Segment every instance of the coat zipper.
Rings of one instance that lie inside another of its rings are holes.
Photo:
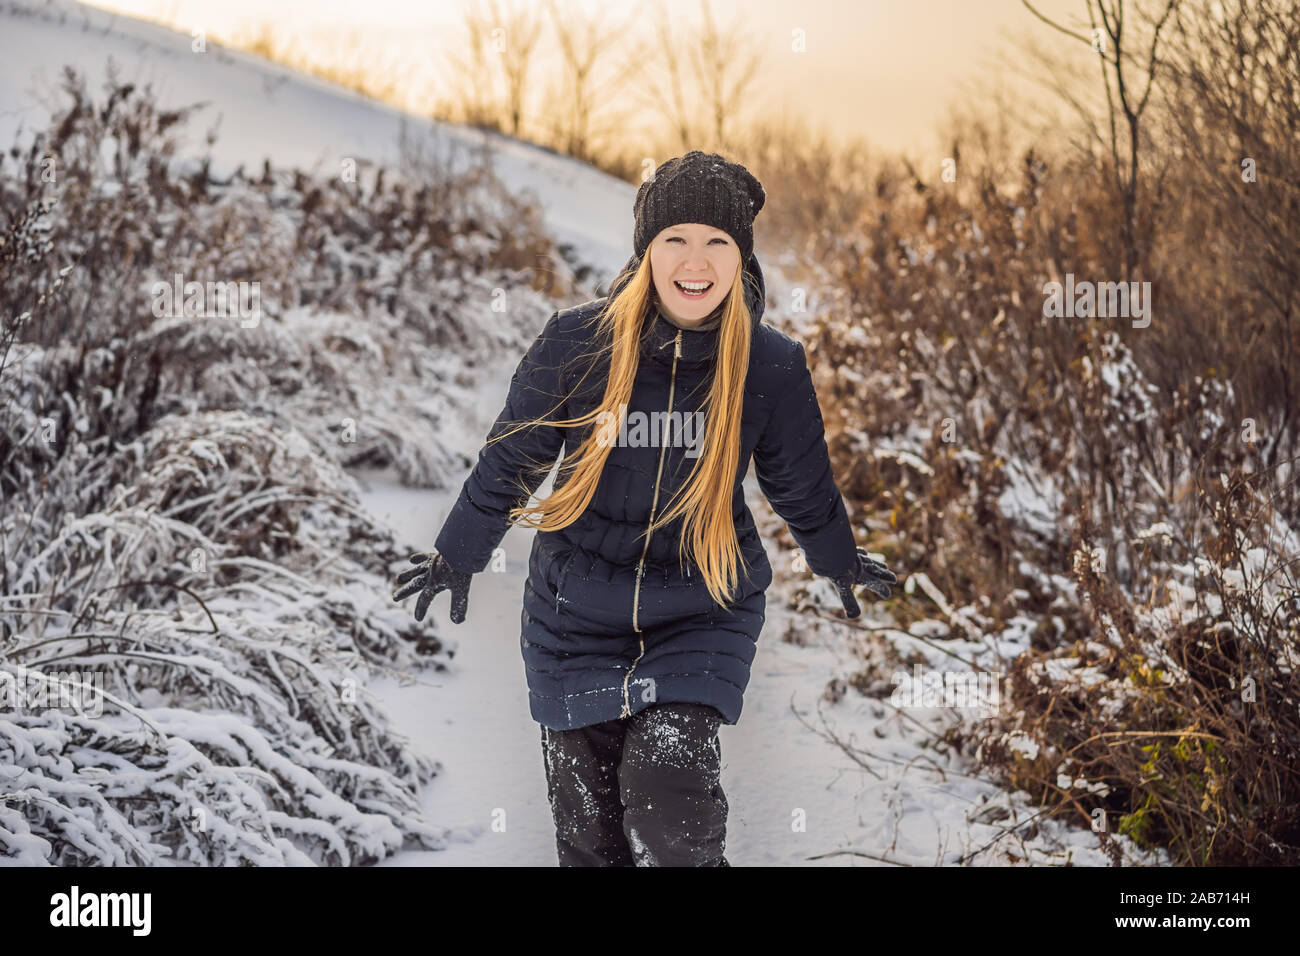
[[[644,563],[651,537],[648,524],[646,537],[638,564],[634,591],[633,628],[640,636],[639,618],[639,593],[644,570]],[[671,375],[666,424],[670,421],[673,408],[675,389],[675,382],[678,360],[681,356],[682,330],[679,329],[674,342],[674,356]],[[636,665],[644,654],[644,638],[638,636],[639,652],[625,676],[624,685],[624,704],[620,717],[630,716],[629,682]],[[656,512],[663,466],[668,442],[664,441],[661,448],[653,494],[649,522],[653,524]]]

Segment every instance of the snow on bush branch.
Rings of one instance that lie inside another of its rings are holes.
[[[528,315],[546,315],[542,278],[528,269],[549,242],[527,228],[533,214],[495,196],[486,181],[414,181],[396,174],[350,185],[266,169],[260,179],[215,180],[205,163],[175,160],[172,134],[190,111],[160,112],[145,92],[109,79],[105,102],[94,102],[71,72],[64,86],[72,104],[25,154],[0,159],[0,384],[0,686],[36,686],[70,670],[88,677],[103,706],[76,712],[16,696],[0,706],[0,860],[58,864],[363,864],[410,844],[439,848],[446,835],[420,817],[416,793],[440,765],[411,751],[364,688],[376,669],[404,677],[421,665],[445,666],[447,650],[435,631],[392,605],[386,581],[402,558],[390,533],[363,513],[345,464],[393,464],[408,481],[435,486],[463,462],[444,446],[445,423],[465,398],[452,387],[462,366],[530,336]],[[264,316],[257,326],[153,314],[149,283],[177,273],[261,281]],[[503,285],[532,305],[483,323],[466,303]],[[475,243],[454,243],[459,233],[478,230]]]

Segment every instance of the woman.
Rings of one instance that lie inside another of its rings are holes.
[[[484,569],[510,524],[537,527],[523,599],[521,641],[533,718],[539,722],[561,865],[728,865],[723,854],[727,805],[719,783],[718,725],[737,723],[765,611],[765,592],[773,575],[741,488],[752,455],[759,487],[788,524],[811,570],[834,580],[850,618],[861,613],[851,588],[863,584],[884,598],[897,577],[858,548],[831,471],[819,408],[801,343],[761,322],[766,300],[763,275],[753,251],[752,222],[766,200],[762,186],[743,166],[695,150],[663,163],[637,191],[633,253],[606,296],[553,314],[515,372],[506,403],[431,552],[412,556],[413,567],[397,577],[396,601],[420,592],[414,615],[421,621],[434,594],[449,588],[453,623],[464,621],[471,575]],[[564,450],[552,493],[532,508],[527,503]]]

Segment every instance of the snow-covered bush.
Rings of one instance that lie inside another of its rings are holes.
[[[27,858],[38,837],[44,857],[55,863],[153,863],[172,859],[206,864],[374,861],[400,848],[408,838],[436,848],[443,838],[420,818],[414,789],[437,771],[437,764],[410,753],[363,688],[369,667],[414,668],[421,650],[439,660],[446,651],[387,600],[387,566],[400,560],[389,535],[358,510],[353,482],[294,432],[276,429],[263,419],[232,411],[167,416],[131,443],[80,442],[43,475],[40,493],[9,499],[0,520],[6,551],[0,684],[25,687],[36,675],[71,666],[96,675],[105,700],[94,718],[9,699],[0,709],[0,799],[25,820],[21,831],[0,819],[0,845]],[[40,366],[28,348],[25,367]]]
[[[1044,802],[1090,826],[1103,810],[1111,828],[1190,864],[1300,861],[1300,681],[1294,663],[1300,652],[1300,497],[1286,450],[1298,447],[1294,407],[1258,383],[1272,378],[1277,354],[1245,342],[1223,343],[1235,366],[1199,367],[1208,345],[1187,330],[1212,327],[1214,315],[1233,313],[1238,290],[1221,287],[1222,299],[1197,299],[1162,281],[1161,262],[1215,273],[1215,264],[1186,233],[1161,233],[1163,207],[1141,208],[1146,275],[1160,292],[1157,321],[1142,329],[1123,319],[1051,318],[1044,310],[1044,285],[1065,275],[1114,280],[1118,211],[1108,198],[1104,169],[1087,161],[1028,153],[1012,182],[972,161],[954,186],[885,170],[860,195],[853,241],[829,246],[816,265],[825,300],[803,331],[816,374],[837,476],[870,548],[929,588],[906,588],[882,606],[905,631],[940,617],[966,642],[946,645],[966,661],[1007,675],[1006,710],[981,723],[962,723],[947,738]],[[1035,743],[1032,760],[1006,744],[1014,734]],[[1285,326],[1270,328],[1284,350]]]
[[[347,464],[393,464],[410,483],[436,485],[466,464],[445,445],[448,422],[471,393],[463,370],[506,344],[521,348],[535,333],[525,316],[545,316],[554,270],[533,271],[550,242],[533,229],[536,211],[517,206],[480,171],[446,181],[416,172],[373,171],[355,184],[266,169],[258,179],[214,180],[206,164],[176,160],[169,134],[190,111],[159,112],[146,92],[110,80],[100,103],[69,73],[70,106],[28,152],[0,162],[0,619],[0,861],[64,864],[360,864],[376,861],[409,843],[436,849],[446,835],[421,818],[416,790],[439,770],[438,762],[412,752],[364,687],[376,669],[403,677],[421,666],[444,667],[451,650],[434,629],[391,601],[391,575],[404,562],[389,531],[365,514]],[[177,274],[202,280],[259,282],[262,312],[256,323],[154,310],[154,283]],[[97,706],[68,708],[34,694],[70,668]],[[537,308],[489,309],[501,288]]]

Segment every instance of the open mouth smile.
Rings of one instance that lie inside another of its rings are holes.
[[[711,289],[714,283],[705,281],[692,281],[688,282],[674,281],[674,284],[680,293],[689,298],[695,298],[704,297]]]

